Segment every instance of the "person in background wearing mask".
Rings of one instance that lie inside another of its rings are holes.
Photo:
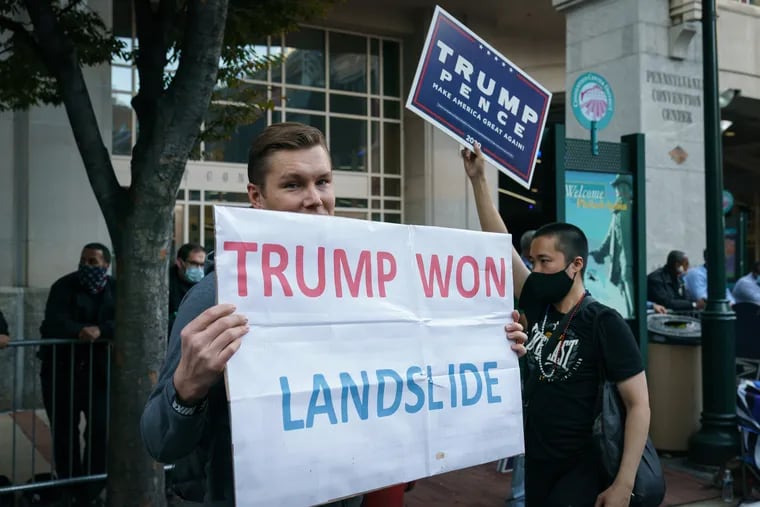
[[[751,272],[748,274],[740,278],[736,283],[733,290],[733,296],[736,303],[751,303],[760,306],[760,261],[756,261]]]
[[[705,308],[703,302],[697,303],[689,300],[684,287],[683,276],[689,268],[689,260],[685,253],[674,249],[667,256],[666,265],[654,271],[647,276],[647,300],[671,310],[681,311]]]
[[[41,368],[40,372],[43,400],[52,432],[55,470],[58,479],[106,473],[108,369],[109,351],[105,345],[86,346],[94,343],[112,339],[114,334],[115,296],[115,281],[107,274],[111,261],[111,253],[107,247],[99,243],[89,243],[82,249],[78,270],[61,277],[51,286],[40,331],[42,339],[76,339],[82,343],[75,345],[48,345],[40,347]],[[76,506],[101,505],[99,495],[104,485],[101,481],[72,486],[67,494],[73,496]],[[83,436],[79,430],[81,414],[85,417],[86,427]],[[85,445],[83,449],[79,445],[83,437]]]
[[[566,505],[628,506],[630,501],[633,485],[648,433],[650,414],[647,385],[638,345],[630,329],[620,314],[591,299],[582,281],[588,253],[588,242],[584,233],[572,224],[556,223],[543,226],[536,231],[530,247],[531,272],[524,266],[517,251],[512,248],[514,292],[529,324],[527,344],[517,353],[527,358],[527,379],[525,383],[525,411],[526,505],[531,506]],[[598,459],[591,440],[599,387],[600,359],[608,381],[615,382],[626,409],[625,424],[625,441],[619,472],[612,484],[603,483],[599,473]],[[507,233],[507,229],[492,199],[485,175],[485,160],[477,143],[474,150],[463,149],[464,168],[472,184],[481,228],[486,232]],[[603,335],[593,337],[593,323],[598,314]]]
[[[194,285],[202,280],[205,273],[204,269],[206,257],[205,249],[200,245],[192,243],[188,243],[181,246],[178,251],[175,263],[170,269],[169,282],[169,323],[168,332],[171,333],[171,329],[181,302],[185,295]]]

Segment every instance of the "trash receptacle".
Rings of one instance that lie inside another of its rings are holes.
[[[662,451],[680,452],[688,450],[688,441],[691,435],[698,431],[702,405],[701,338],[701,321],[694,317],[672,314],[656,315],[648,315],[648,329],[649,333],[647,378],[649,390],[651,414],[650,435],[655,448]]]

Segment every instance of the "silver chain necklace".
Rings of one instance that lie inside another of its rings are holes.
[[[556,372],[558,365],[556,361],[552,361],[554,366],[550,374],[547,374],[543,365],[543,348],[549,339],[545,333],[545,328],[551,306],[549,304],[546,309],[541,328],[541,334],[547,339],[537,346],[537,362],[543,379],[551,379]],[[576,305],[575,305],[555,348],[558,353],[564,342],[565,337],[570,324],[580,307],[586,295],[585,292]],[[559,321],[556,326],[559,327]]]

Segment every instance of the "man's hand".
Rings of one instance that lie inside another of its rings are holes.
[[[667,313],[667,309],[663,306],[655,303],[653,303],[653,309],[655,313],[660,314],[665,314]]]
[[[0,334],[0,349],[7,347],[8,343],[9,343],[10,339],[8,335]]]
[[[505,331],[508,339],[511,343],[511,349],[517,353],[518,357],[523,357],[527,352],[525,345],[527,341],[527,336],[523,331],[523,326],[518,322],[520,318],[519,312],[513,311],[512,315],[513,321],[505,325]]]
[[[97,326],[84,326],[80,331],[78,337],[81,341],[91,343],[98,339],[101,335],[100,328]]]
[[[461,153],[464,164],[465,171],[470,179],[474,179],[484,177],[485,173],[485,161],[480,148],[480,143],[476,142],[474,144],[474,152],[467,148],[462,148]]]
[[[220,304],[207,309],[181,330],[181,358],[173,378],[175,388],[179,399],[185,403],[192,404],[199,402],[207,395],[208,391],[217,381],[229,360],[241,346],[241,339],[250,330],[244,315],[234,314],[235,306],[227,304]]]
[[[628,507],[631,499],[632,487],[619,484],[615,481],[610,487],[599,495],[596,500],[595,507]]]

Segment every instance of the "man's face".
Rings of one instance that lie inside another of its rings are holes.
[[[679,264],[675,265],[678,272],[680,267],[680,273],[684,273],[688,271],[690,266],[688,257],[684,257],[684,258]]]
[[[189,254],[186,261],[180,260],[182,259],[177,259],[177,265],[181,274],[184,274],[188,268],[192,267],[196,267],[203,268],[205,264],[205,260],[206,254],[202,251],[196,251]]]
[[[321,145],[305,149],[276,151],[268,156],[268,171],[265,178],[264,185],[248,184],[249,201],[254,208],[326,215],[334,215],[335,197],[332,184],[332,172],[330,159],[325,149]]]
[[[552,236],[540,236],[534,238],[530,247],[530,260],[533,264],[533,272],[548,274],[553,274],[565,269],[571,279],[583,268],[583,262],[579,257],[573,260],[569,266],[564,254],[556,248],[557,244],[556,238]]]
[[[80,258],[80,265],[94,266],[107,268],[109,265],[105,260],[103,256],[103,252],[98,249],[94,249],[86,248],[82,250]]]

